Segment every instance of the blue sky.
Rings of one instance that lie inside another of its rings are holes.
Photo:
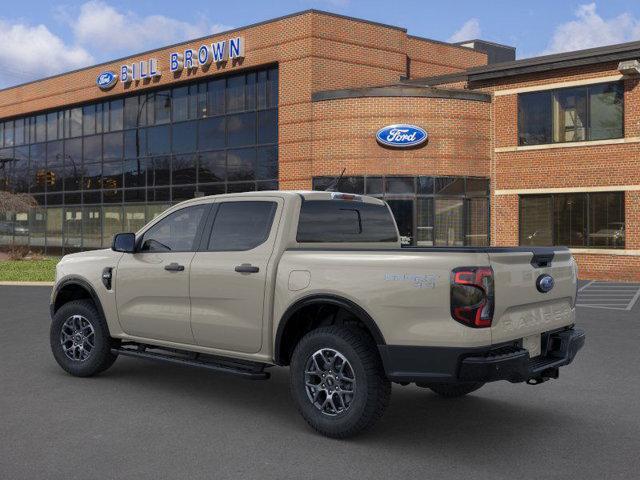
[[[0,88],[207,34],[264,20],[310,8],[315,8],[404,27],[412,34],[447,41],[461,40],[475,37],[516,46],[519,58],[604,45],[640,39],[640,2],[636,0],[543,0],[531,1],[507,0],[457,0],[448,2],[425,0],[384,1],[342,0],[288,0],[282,1],[246,0],[225,1],[163,0],[146,1],[96,0],[70,1],[60,0],[4,0],[0,14]]]

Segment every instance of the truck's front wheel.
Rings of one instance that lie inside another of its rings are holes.
[[[75,376],[85,377],[99,373],[107,369],[115,362],[117,355],[111,352],[111,348],[117,342],[111,338],[105,321],[92,302],[85,300],[76,300],[63,305],[54,315],[50,330],[50,343],[53,355],[59,365],[66,371]]]
[[[290,386],[292,396],[299,410],[309,425],[319,432],[329,437],[344,438],[354,435],[372,426],[383,414],[389,402],[391,390],[391,385],[385,375],[381,361],[372,340],[356,328],[332,326],[319,328],[310,332],[301,339],[293,353],[290,370]]]

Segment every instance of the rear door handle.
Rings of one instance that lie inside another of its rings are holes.
[[[235,271],[241,273],[258,273],[260,268],[247,263],[242,264],[235,267]]]
[[[185,267],[174,262],[165,266],[164,269],[168,271],[174,271],[176,272],[185,270]]]

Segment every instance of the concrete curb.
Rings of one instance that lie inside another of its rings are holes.
[[[53,287],[55,282],[47,282],[25,281],[0,281],[0,286],[42,286]]]

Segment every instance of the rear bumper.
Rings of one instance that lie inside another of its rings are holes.
[[[557,378],[559,368],[572,362],[579,350],[584,346],[585,332],[571,327],[559,330],[546,332],[541,335],[542,351],[540,356],[531,359],[527,350],[522,347],[519,341],[485,347],[463,348],[437,347],[424,347],[380,345],[379,349],[388,378],[392,381],[402,383],[467,382],[486,382],[505,380],[514,383],[531,380],[540,381],[549,378]]]

